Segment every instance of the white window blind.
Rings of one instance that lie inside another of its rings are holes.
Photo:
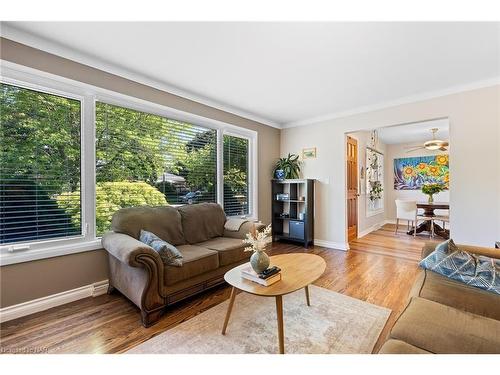
[[[96,105],[96,229],[98,236],[110,228],[112,214],[120,208],[143,205],[155,206],[168,204],[177,205],[216,201],[217,181],[216,143],[217,131],[184,122],[177,121],[156,115],[100,102]]]
[[[81,143],[81,101],[1,83],[0,90],[0,243],[4,244],[62,238],[81,235],[81,201],[80,197]]]
[[[224,186],[223,192],[224,194],[224,208],[226,215],[231,216],[245,215],[249,214],[249,188],[248,173],[249,157],[248,159],[249,149],[249,139],[227,134],[223,136],[223,164]]]

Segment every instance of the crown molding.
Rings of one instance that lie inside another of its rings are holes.
[[[106,72],[124,78],[155,88],[204,105],[248,119],[269,126],[280,129],[282,125],[277,122],[249,112],[233,106],[204,97],[159,80],[149,77],[148,76],[110,63],[92,55],[80,52],[72,48],[14,27],[5,22],[1,22],[1,36],[7,39],[74,61]]]
[[[289,122],[282,125],[282,129],[312,125],[323,122],[369,112],[395,107],[400,105],[409,104],[422,101],[454,94],[493,86],[500,85],[500,76],[467,84],[453,86],[446,89],[431,91],[390,101],[383,102],[378,104],[359,107],[350,110],[338,112],[293,122]]]

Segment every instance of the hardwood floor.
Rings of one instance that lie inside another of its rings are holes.
[[[139,310],[135,306],[119,293],[81,300],[2,324],[0,332],[0,353],[12,352],[73,353],[117,353],[122,352],[189,319],[229,298],[231,288],[222,286],[172,306],[157,324],[150,328],[144,328],[140,322]],[[328,264],[325,273],[315,284],[319,286],[375,304],[393,309],[391,315],[374,349],[377,352],[397,317],[405,306],[408,294],[418,272],[418,263],[421,247],[429,238],[420,237],[414,238],[405,234],[403,228],[398,236],[394,234],[394,225],[387,225],[380,229],[352,242],[350,251],[346,252],[316,246],[306,250],[295,245],[282,243],[272,245],[271,255],[276,254],[305,251],[322,256]],[[225,317],[221,316],[221,326]]]

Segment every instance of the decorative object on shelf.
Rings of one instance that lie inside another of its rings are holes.
[[[245,251],[252,251],[254,252],[250,258],[250,263],[252,267],[256,273],[260,273],[267,269],[269,266],[270,261],[268,256],[265,252],[267,246],[271,241],[270,235],[272,230],[269,224],[264,230],[259,232],[256,229],[254,225],[250,233],[246,234],[246,238],[242,241],[249,245],[245,249]]]
[[[282,169],[279,169],[275,170],[275,177],[279,180],[284,180],[285,178],[285,171]]]
[[[288,218],[290,217],[289,213],[280,213],[279,216],[281,218]]]
[[[302,157],[303,159],[316,158],[316,147],[311,147],[313,148],[304,148],[302,151]]]
[[[367,216],[374,215],[383,212],[384,204],[383,194],[384,188],[383,184],[384,178],[384,155],[379,151],[373,148],[366,146],[366,180],[365,184],[367,193],[369,199],[366,199],[366,212]],[[377,134],[372,135],[372,143],[377,141]]]
[[[300,167],[301,162],[299,160],[299,156],[294,154],[289,153],[287,157],[281,158],[276,163],[274,171],[275,177],[280,180],[287,179],[299,179]],[[280,178],[282,175],[280,171],[284,171],[284,177]]]
[[[304,220],[305,215],[304,212],[300,212],[302,213],[299,213],[299,220]]]
[[[289,200],[289,194],[285,193],[286,194],[281,193],[283,194],[277,194],[276,196],[276,200],[280,201]]]
[[[433,156],[411,157],[394,159],[394,190],[420,190],[424,184],[437,183],[442,184],[446,191],[449,187],[449,156],[444,154]]]
[[[424,194],[428,195],[428,201],[429,203],[433,203],[434,199],[433,200],[433,195],[442,191],[445,190],[443,184],[437,183],[427,183],[429,184],[424,184],[421,189]]]

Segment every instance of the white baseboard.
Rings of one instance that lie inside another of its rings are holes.
[[[396,224],[396,219],[386,219],[385,222],[385,224]]]
[[[89,297],[95,297],[106,293],[108,286],[108,280],[102,280],[102,281],[59,293],[14,305],[0,309],[0,322],[4,322],[35,313],[78,300]]]
[[[358,237],[356,238],[361,238],[372,232],[381,228],[386,222],[385,220],[384,222],[378,223],[361,232],[358,233]]]
[[[322,240],[318,239],[314,239],[314,243],[315,245],[334,249],[339,250],[345,251],[349,250],[349,246],[348,243],[337,242]]]

